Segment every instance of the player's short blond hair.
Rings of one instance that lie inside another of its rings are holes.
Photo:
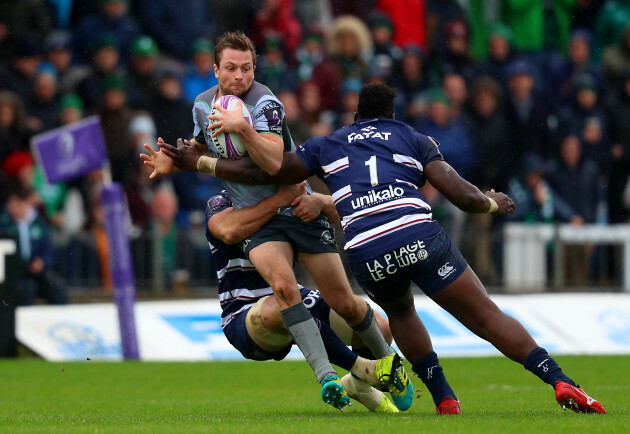
[[[220,67],[221,55],[224,49],[229,48],[239,51],[250,51],[252,55],[253,65],[256,65],[256,50],[254,45],[250,38],[248,38],[243,32],[238,31],[234,32],[226,32],[219,37],[215,46],[215,63]]]

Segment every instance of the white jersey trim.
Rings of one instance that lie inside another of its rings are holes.
[[[345,230],[351,223],[364,217],[382,212],[389,211],[397,208],[410,207],[424,210],[427,213],[422,215],[431,217],[431,207],[425,202],[419,198],[404,198],[384,203],[358,211],[343,218],[341,222],[342,228]]]
[[[433,221],[431,212],[427,214],[421,215],[404,216],[393,221],[374,228],[368,231],[359,234],[347,242],[344,246],[344,250],[355,248],[402,229],[404,229],[412,225]]]
[[[348,185],[331,194],[333,200],[335,205],[340,201],[351,195],[352,193],[350,185]]]
[[[251,300],[253,302],[264,296],[273,294],[273,291],[271,287],[262,288],[251,290],[244,288],[233,289],[233,290],[224,292],[219,294],[219,299],[221,304],[224,304],[225,302],[239,300]]]
[[[327,165],[321,166],[324,173],[324,177],[327,177],[334,173],[338,172],[349,167],[349,157],[345,157],[331,163]]]
[[[400,163],[408,166],[415,167],[421,172],[423,172],[423,166],[420,162],[413,158],[405,155],[399,154],[393,154],[394,163],[395,162]]]
[[[251,271],[256,269],[249,260],[241,258],[236,258],[234,259],[230,259],[226,265],[223,269],[217,271],[217,276],[219,280],[223,279],[226,273],[235,269],[239,269],[242,271]]]

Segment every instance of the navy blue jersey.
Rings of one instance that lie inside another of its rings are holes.
[[[430,162],[443,159],[436,140],[419,133],[404,123],[390,119],[379,118],[359,121],[335,131],[331,136],[313,138],[307,141],[297,150],[297,154],[310,172],[320,177],[328,186],[339,214],[344,232],[344,249],[348,251],[348,258],[352,261],[366,260],[394,249],[412,239],[435,234],[439,231],[439,225],[432,218],[431,208],[424,197],[417,189],[425,184],[424,167]]]
[[[213,215],[233,206],[227,192],[222,192],[208,200],[206,211],[206,237],[210,246],[213,262],[215,266],[219,283],[219,297],[222,310],[222,327],[226,326],[232,319],[236,315],[244,310],[249,308],[261,298],[273,294],[273,290],[262,277],[251,263],[245,256],[238,244],[228,245],[213,236],[207,228],[207,223]]]

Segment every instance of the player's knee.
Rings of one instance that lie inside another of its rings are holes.
[[[365,302],[357,297],[346,297],[335,300],[334,310],[346,321],[351,324],[359,324],[364,318],[367,311]]]
[[[282,305],[290,306],[299,303],[301,300],[300,292],[296,284],[288,280],[280,280],[276,282],[273,288],[274,293],[278,299],[280,305],[284,308],[286,308]]]

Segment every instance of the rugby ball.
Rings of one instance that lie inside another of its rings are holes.
[[[237,159],[243,158],[247,153],[246,148],[237,133],[229,133],[223,132],[212,138],[212,140],[216,149],[224,158]],[[246,104],[239,98],[233,95],[226,95],[219,98],[215,103],[228,110],[235,110],[240,100],[242,107],[242,114],[245,120],[253,127],[253,117]],[[211,111],[211,116],[219,112],[214,106]],[[216,121],[210,119],[211,124]]]

